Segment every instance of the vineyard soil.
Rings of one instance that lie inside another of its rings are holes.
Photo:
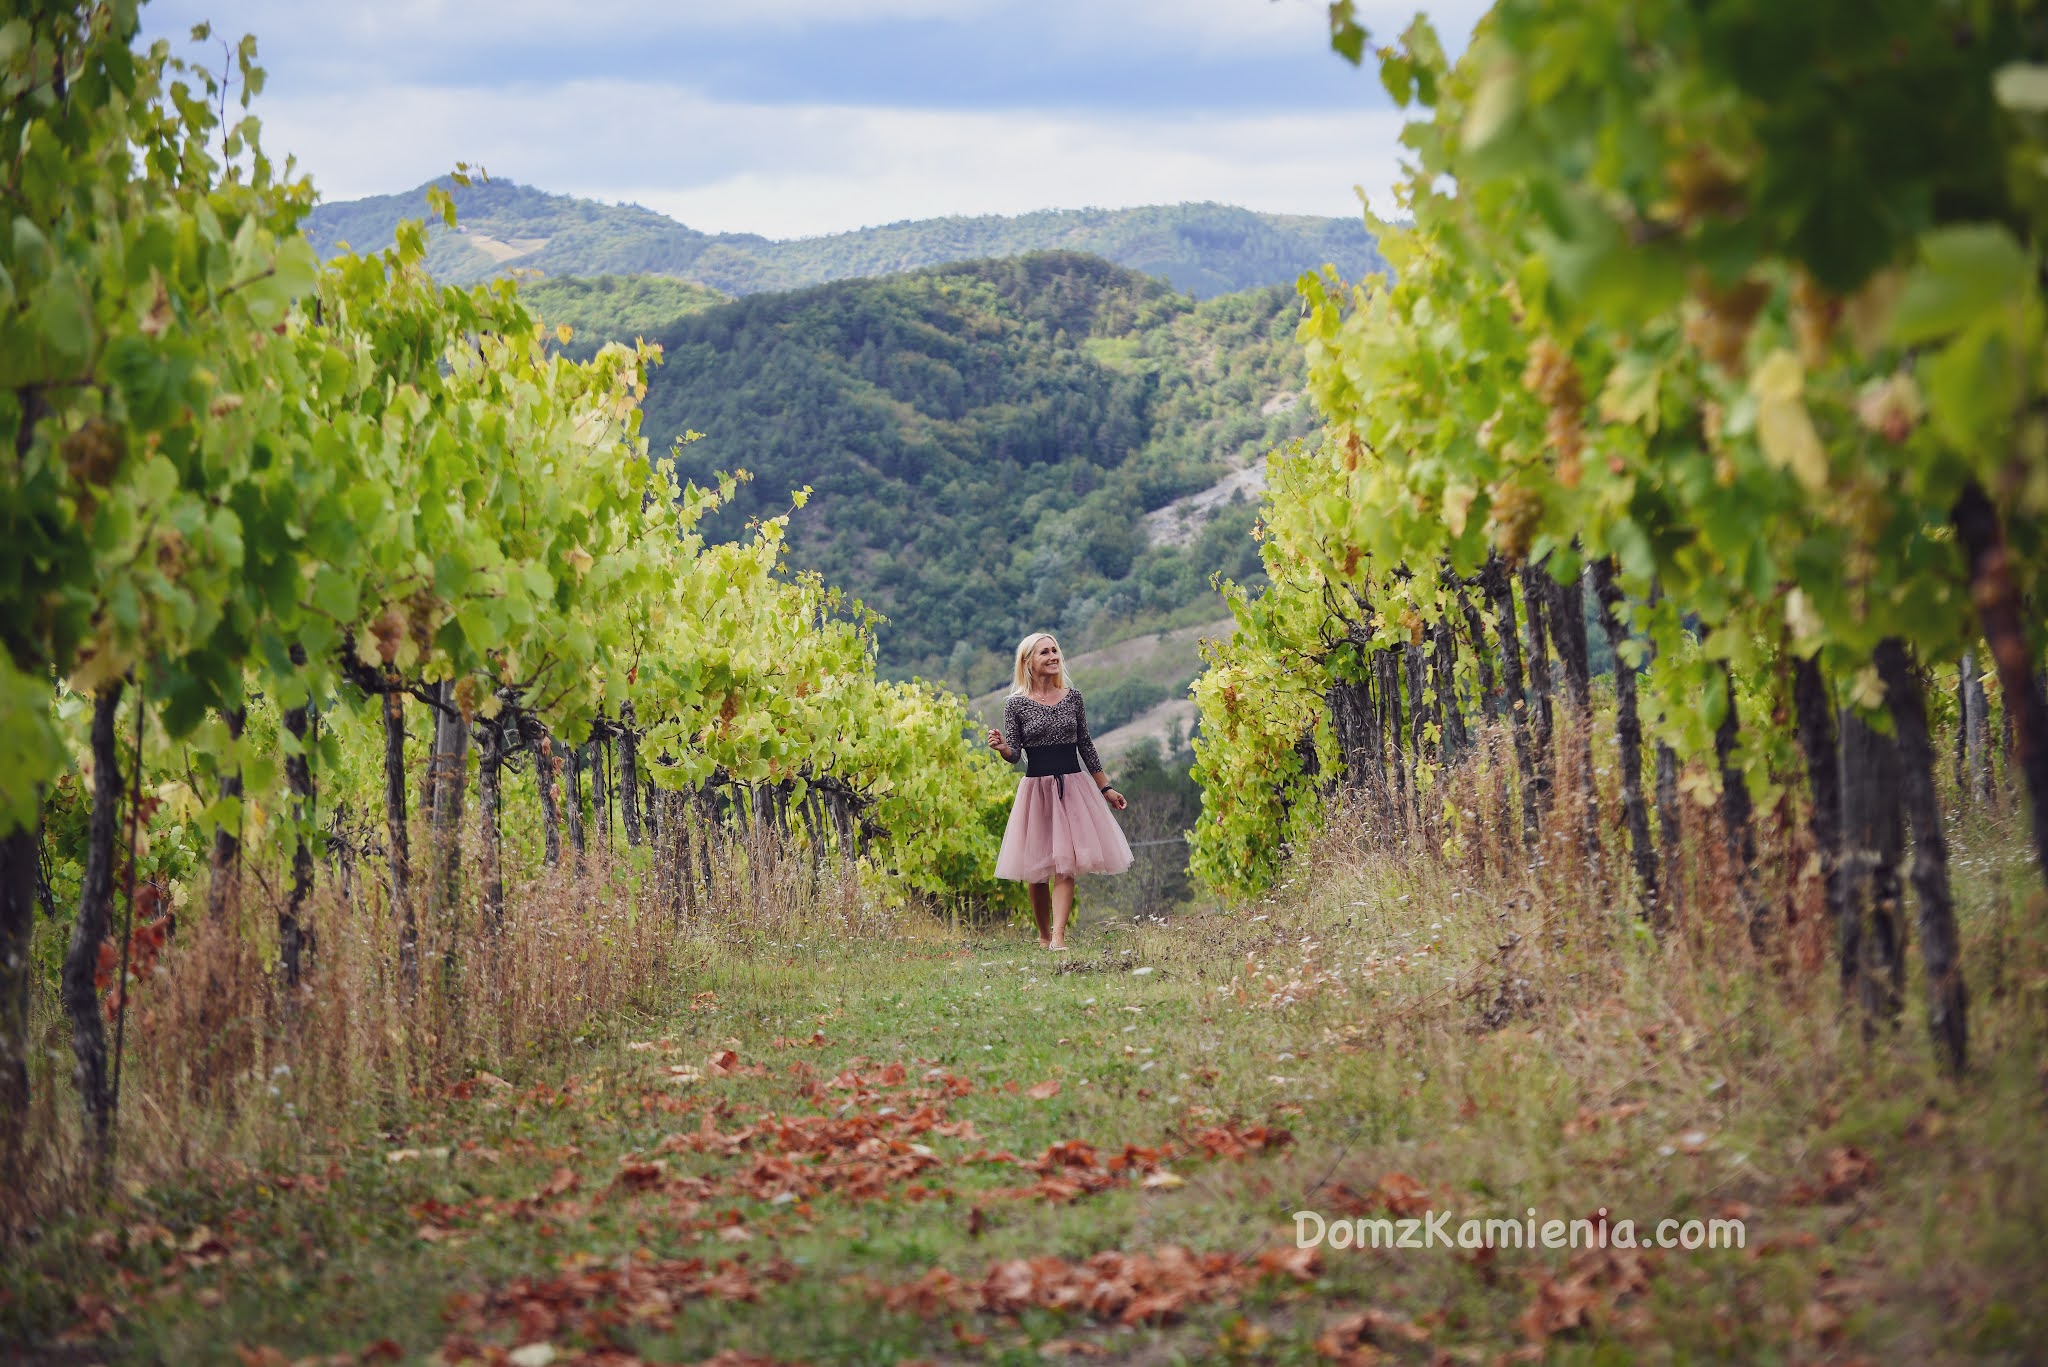
[[[8,1259],[0,1290],[0,1339],[29,1361],[696,1362],[728,1349],[790,1362],[1020,1362],[1101,1355],[1129,1361],[2020,1361],[2048,1335],[2034,1274],[2048,1258],[2048,1178],[2036,1136],[2048,1033],[2048,937],[2022,828],[2010,817],[1949,829],[1964,955],[1974,967],[1973,1068],[1960,1084],[1944,1079],[1918,1027],[1865,1041],[1837,1006],[1835,976],[1790,933],[1776,963],[1757,963],[1732,913],[1683,924],[1662,944],[1541,870],[1483,879],[1367,853],[1343,821],[1255,907],[1082,927],[1073,955],[1048,957],[1014,934],[965,933],[919,916],[865,935],[719,930],[683,940],[681,990],[657,1010],[608,1018],[562,1048],[475,1059],[457,1085],[339,1126],[244,1150],[223,1142],[175,1179],[123,1183],[103,1214],[57,1218]],[[1646,1230],[1662,1218],[1743,1220],[1741,1251],[1295,1250],[1291,1213],[1537,1220],[1589,1218],[1601,1208]],[[171,1146],[138,1115],[131,1143]]]

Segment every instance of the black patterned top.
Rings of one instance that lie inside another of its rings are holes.
[[[1022,694],[1011,696],[1006,703],[1002,733],[1005,746],[1020,759],[1025,746],[1078,745],[1081,760],[1089,773],[1100,773],[1104,770],[1087,727],[1082,696],[1078,690],[1070,688],[1059,703],[1049,707]]]

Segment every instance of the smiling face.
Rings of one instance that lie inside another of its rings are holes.
[[[1050,636],[1040,638],[1033,648],[1030,656],[1033,685],[1035,689],[1042,692],[1052,690],[1061,684],[1062,661],[1059,646]]]

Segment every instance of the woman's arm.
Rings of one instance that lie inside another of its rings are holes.
[[[1080,757],[1087,771],[1097,779],[1099,788],[1108,788],[1108,780],[1089,732],[1085,714],[1085,704],[1079,690],[1074,690],[1073,697],[1077,722],[1077,741]]]
[[[1073,691],[1078,730],[1077,745],[1083,764],[1095,780],[1098,789],[1112,808],[1120,810],[1126,808],[1126,798],[1113,787],[1104,771],[1098,754],[1088,730],[1085,715],[1085,706],[1078,690]]]
[[[1022,752],[1023,746],[1021,734],[1021,698],[1011,697],[1006,703],[999,751],[1007,761],[1014,763]]]

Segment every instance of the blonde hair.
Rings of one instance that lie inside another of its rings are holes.
[[[1058,649],[1058,641],[1048,632],[1034,632],[1023,638],[1016,650],[1013,673],[1013,687],[1009,696],[1025,695],[1030,691],[1032,677],[1029,665],[1029,657],[1041,640],[1050,640]],[[1074,687],[1066,669],[1066,660],[1062,649],[1060,669],[1060,684],[1067,688]]]

